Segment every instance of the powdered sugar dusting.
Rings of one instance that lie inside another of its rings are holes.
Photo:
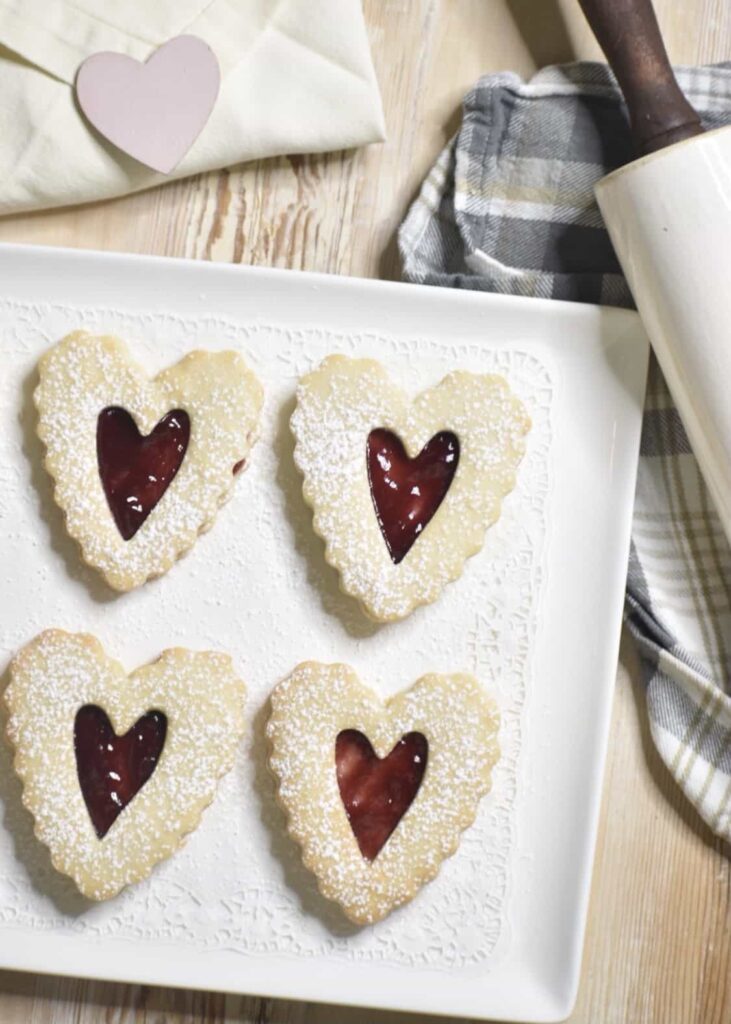
[[[101,571],[114,589],[129,590],[166,571],[193,545],[199,533],[211,525],[220,505],[228,498],[235,480],[233,465],[245,459],[258,434],[258,422],[263,398],[261,386],[237,352],[194,352],[150,381],[130,359],[124,345],[115,338],[75,332],[54,346],[39,362],[40,382],[35,394],[39,415],[38,433],[47,448],[46,467],[55,479],[55,499],[65,513],[68,532],[80,543],[84,560]],[[179,471],[148,518],[130,540],[122,539],[108,507],[99,475],[96,448],[97,420],[101,411],[108,406],[120,406],[133,416],[142,435],[150,434],[164,414],[182,407],[191,419],[191,438]]]
[[[239,746],[235,768],[220,781],[216,797],[189,842],[144,880],[103,903],[84,905],[70,882],[52,868],[21,805],[8,753],[0,756],[0,926],[9,941],[43,931],[72,946],[81,959],[91,945],[154,955],[205,952],[212,962],[235,957],[250,971],[250,959],[288,958],[303,971],[310,959],[319,965],[422,969],[460,979],[460,971],[492,970],[510,950],[511,877],[516,863],[525,715],[538,709],[531,696],[536,630],[544,607],[554,410],[563,408],[559,369],[532,327],[524,334],[519,318],[499,337],[489,317],[483,333],[410,331],[406,319],[377,331],[341,329],[323,291],[321,314],[294,327],[277,322],[269,304],[233,319],[211,312],[176,314],[163,294],[156,309],[142,309],[131,291],[124,308],[0,300],[4,364],[0,384],[0,578],[5,595],[1,644],[5,667],[13,654],[49,624],[94,633],[128,670],[171,646],[231,652],[247,684],[250,729]],[[302,499],[302,478],[293,463],[289,422],[298,381],[332,352],[377,359],[410,396],[432,386],[453,368],[502,376],[525,405],[533,423],[513,491],[486,537],[482,555],[467,562],[459,584],[445,588],[437,602],[392,625],[376,628],[343,593],[312,529],[312,514]],[[352,664],[362,680],[385,698],[427,672],[471,672],[500,704],[500,758],[474,824],[463,833],[458,851],[412,902],[369,928],[351,929],[338,906],[324,900],[285,829],[265,760],[260,714],[273,686],[305,658]],[[159,580],[117,598],[99,586],[80,560],[50,502],[31,397],[37,361],[57,340],[81,325],[92,334],[110,332],[129,341],[130,350],[150,374],[171,366],[191,348],[240,351],[266,389],[261,438],[246,475],[195,552]],[[382,313],[373,305],[373,323],[383,324]]]
[[[72,877],[83,894],[98,901],[116,895],[122,887],[146,877],[158,861],[175,853],[185,835],[197,826],[202,811],[212,800],[218,778],[232,766],[237,743],[243,731],[244,684],[235,676],[229,656],[178,649],[165,651],[158,660],[127,677],[119,664],[108,658],[94,637],[49,629],[26,646],[13,660],[5,699],[10,712],[7,732],[16,750],[15,767],[24,784],[24,802],[34,816],[37,837],[49,847],[55,867]],[[106,712],[117,735],[126,733],[143,713],[154,710],[164,712],[168,721],[165,743],[153,775],[124,809],[103,839],[98,839],[79,786],[74,746],[74,723],[77,710],[87,704],[99,705]]]
[[[496,706],[471,675],[427,675],[383,705],[374,693],[364,687],[349,666],[312,663],[303,663],[274,690],[267,733],[272,745],[270,764],[279,781],[278,796],[287,813],[290,832],[301,845],[305,864],[314,872],[324,895],[338,902],[356,923],[374,923],[414,896],[420,887],[435,876],[443,860],[457,849],[461,833],[474,820],[479,799],[490,789],[491,772],[499,756],[497,737],[499,719]],[[366,734],[379,758],[385,757],[404,734],[417,731],[427,737],[429,752],[427,769],[416,797],[374,861],[367,861],[361,854],[340,797],[335,770],[335,742],[339,731],[352,728]]]
[[[486,529],[499,518],[501,499],[514,488],[516,468],[525,451],[524,436],[531,425],[522,403],[512,395],[506,381],[499,376],[454,372],[412,401],[390,381],[384,368],[375,361],[332,356],[302,380],[297,389],[297,406],[290,423],[296,438],[295,459],[304,476],[304,497],[314,510],[313,524],[317,533],[326,541],[326,558],[340,573],[343,590],[360,600],[369,616],[385,621],[405,618],[417,605],[434,602],[446,584],[460,576],[466,559],[481,549]],[[428,526],[400,564],[394,564],[385,545],[373,506],[367,473],[366,444],[370,431],[381,427],[394,432],[401,438],[409,457],[415,457],[435,434],[446,429],[458,435],[461,456],[451,486]]]

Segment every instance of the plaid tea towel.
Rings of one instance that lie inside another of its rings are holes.
[[[465,99],[462,128],[434,166],[400,230],[399,241],[405,276],[413,282],[631,307],[632,299],[606,233],[592,192],[596,180],[633,157],[624,105],[611,72],[603,64],[579,63],[544,69],[527,84],[510,72],[483,77]],[[652,364],[646,402],[626,598],[626,621],[637,641],[645,669],[647,705],[653,739],[668,768],[711,829],[731,842],[731,551],[714,512],[680,420],[658,368]],[[731,123],[731,63],[712,67],[678,69],[678,81],[710,129]]]

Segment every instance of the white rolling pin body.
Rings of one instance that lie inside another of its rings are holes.
[[[731,127],[694,137],[621,168],[599,182],[596,188],[597,199],[613,243],[728,538],[731,542]]]

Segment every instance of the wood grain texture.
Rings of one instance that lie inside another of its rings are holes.
[[[360,151],[265,161],[168,185],[144,194],[81,208],[0,220],[0,240],[154,253],[389,278],[400,276],[393,235],[425,172],[458,123],[460,98],[480,73],[509,68],[528,75],[538,65],[581,57],[600,59],[599,51],[574,0],[365,0],[366,16],[386,110],[389,142]],[[639,674],[630,643],[625,643],[619,675],[580,994],[571,1024],[727,1024],[731,1019],[731,864],[728,852],[697,819],[655,754],[648,733]],[[301,1004],[0,973],[0,1023],[5,1024],[404,1024],[416,1018]],[[672,61],[691,63],[731,58],[731,6],[727,0],[655,0]]]

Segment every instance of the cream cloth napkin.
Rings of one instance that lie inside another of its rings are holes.
[[[383,113],[359,0],[59,0],[0,0],[0,213],[78,203],[115,196],[149,187],[164,181],[267,156],[348,148],[384,139]],[[116,149],[87,124],[76,103],[73,85],[78,66],[87,56],[102,50],[118,51],[144,61],[158,45],[183,32],[199,36],[211,46],[221,64],[221,91],[210,118],[198,139],[171,175],[158,175]]]

